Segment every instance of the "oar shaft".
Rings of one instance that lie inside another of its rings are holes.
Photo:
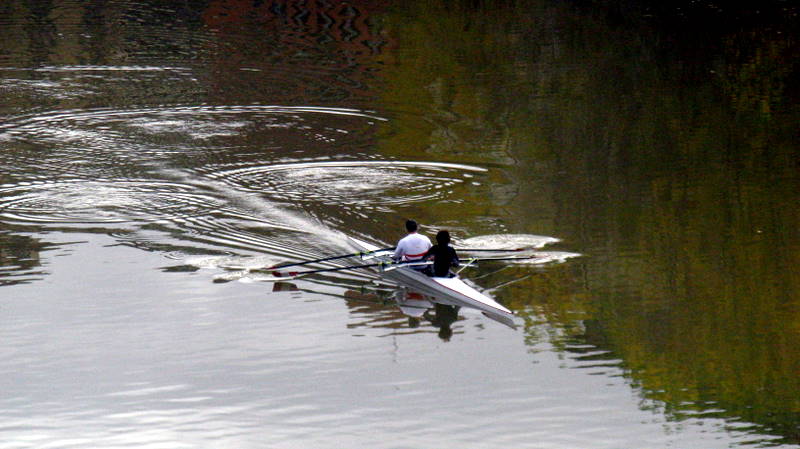
[[[465,262],[455,274],[460,274],[463,270],[471,266],[475,266],[476,262],[485,261],[495,261],[518,260],[525,260],[537,258],[539,256],[515,256],[511,257],[491,257],[475,258],[471,258],[465,259]]]
[[[429,261],[405,261],[401,262],[380,262],[376,263],[355,265],[327,268],[299,271],[283,272],[275,270],[272,272],[275,277],[294,277],[317,273],[341,271],[345,270],[365,268],[380,267],[385,270],[391,270],[404,266],[429,265],[434,262]],[[474,262],[487,261],[520,260],[535,258],[537,256],[505,257],[470,258],[466,265],[468,266]]]
[[[273,269],[293,267],[307,265],[311,264],[343,259],[353,257],[361,257],[384,251],[390,251],[395,249],[395,247],[389,247],[368,251],[364,251],[315,259],[275,265],[269,268]],[[458,251],[469,252],[517,252],[525,250],[527,248],[498,249],[476,248],[457,248]]]
[[[494,248],[454,248],[455,250],[465,252],[518,252],[523,251],[530,248],[519,247],[521,248],[502,249],[500,248],[492,249]]]
[[[372,264],[367,264],[338,267],[318,269],[313,270],[295,271],[287,272],[273,271],[273,275],[276,277],[293,277],[315,273],[339,271],[351,269],[366,268],[379,266],[385,263],[374,263]]]
[[[355,253],[351,253],[342,255],[331,256],[323,258],[311,260],[302,261],[293,263],[284,264],[280,264],[270,267],[271,269],[292,267],[297,266],[301,266],[310,264],[323,262],[347,258],[354,257],[362,257],[366,255],[373,254],[377,252],[393,250],[394,247],[390,248],[384,248],[371,251],[364,251]]]
[[[402,262],[382,262],[367,264],[354,265],[301,271],[283,272],[277,270],[272,272],[275,277],[294,277],[316,273],[340,271],[344,270],[365,268],[380,267],[383,269],[390,270],[404,266],[427,265],[432,264],[432,262],[426,261],[406,261]]]
[[[534,255],[535,256],[523,256],[501,257],[490,257],[470,258],[467,260],[476,262],[485,261],[494,261],[517,260],[524,260],[533,259],[539,257]]]

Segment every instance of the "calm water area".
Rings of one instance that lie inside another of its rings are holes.
[[[740,23],[721,10],[694,21],[689,14],[610,7],[614,2],[501,1],[261,0],[146,1],[8,0],[0,1],[0,448],[523,448],[568,449],[800,448],[800,46],[797,10],[785,6],[773,17],[746,10]],[[539,257],[528,263],[487,262],[461,274],[515,313],[513,329],[472,310],[429,309],[417,317],[398,307],[395,298],[408,292],[365,270],[331,272],[278,282],[262,269],[279,263],[351,252],[346,235],[390,246],[402,236],[405,219],[415,218],[427,236],[448,228],[458,245],[530,245]]]

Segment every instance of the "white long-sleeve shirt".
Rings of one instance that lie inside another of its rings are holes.
[[[430,249],[432,245],[428,237],[415,232],[409,234],[398,242],[394,255],[395,260],[416,260],[421,259],[424,254]]]

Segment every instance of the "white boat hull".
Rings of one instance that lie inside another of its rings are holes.
[[[424,295],[435,298],[440,303],[480,310],[492,318],[514,327],[512,319],[513,313],[508,309],[491,298],[475,289],[456,276],[451,278],[431,277],[411,268],[401,267],[380,272],[385,277]],[[380,247],[350,237],[351,244],[360,251],[375,251]],[[382,260],[389,260],[389,256],[382,256]]]

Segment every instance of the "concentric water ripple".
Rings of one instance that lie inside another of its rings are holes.
[[[379,160],[365,153],[351,152],[352,148],[369,148],[375,123],[385,119],[368,111],[338,107],[259,105],[184,105],[125,108],[66,109],[16,115],[0,125],[0,138],[7,150],[0,153],[0,205],[0,221],[41,225],[129,223],[140,231],[143,225],[156,222],[169,238],[132,236],[120,240],[142,247],[184,251],[186,242],[215,252],[250,250],[306,256],[302,247],[292,248],[288,240],[298,240],[297,233],[317,236],[298,242],[311,248],[331,235],[331,223],[347,221],[353,217],[374,217],[374,212],[393,213],[398,207],[430,201],[454,201],[454,190],[460,185],[477,183],[476,175],[486,169],[456,163]],[[82,72],[85,67],[63,67],[58,70]],[[346,160],[341,160],[343,145],[348,148]],[[144,73],[160,69],[142,67]]]
[[[201,194],[184,185],[150,180],[97,180],[39,181],[0,186],[0,217],[7,221],[44,224],[49,223],[99,223],[148,222],[160,220],[170,220],[197,215],[204,215],[224,207],[222,202],[208,195]]]
[[[202,106],[183,106],[130,109],[110,109],[70,110],[24,115],[9,119],[5,124],[0,124],[0,134],[8,138],[22,139],[31,138],[59,141],[86,140],[86,132],[96,127],[122,123],[151,132],[159,129],[159,124],[169,124],[169,119],[181,118],[180,124],[185,129],[191,129],[192,121],[200,117],[226,115],[231,116],[247,114],[263,117],[267,115],[276,116],[292,119],[285,123],[276,125],[275,121],[265,120],[266,126],[287,127],[299,126],[297,122],[303,121],[303,114],[324,114],[342,117],[355,117],[372,120],[386,120],[380,117],[352,108],[330,108],[306,106],[248,105],[220,106],[200,105]],[[171,132],[175,126],[166,126]],[[201,138],[206,136],[201,132]]]
[[[355,206],[371,211],[391,212],[391,206],[395,206],[445,198],[453,186],[472,179],[470,172],[485,172],[483,168],[460,164],[411,161],[364,160],[360,161],[315,161],[265,165],[230,169],[219,169],[209,172],[208,176],[237,186],[248,191],[257,192],[268,191],[278,199],[299,203],[312,202],[328,205]]]
[[[168,166],[197,167],[229,161],[239,163],[257,153],[260,160],[280,157],[287,153],[337,154],[342,145],[361,147],[371,133],[359,131],[384,118],[356,109],[306,106],[235,105],[223,106],[200,105],[119,109],[112,108],[63,110],[31,113],[11,117],[0,124],[0,142],[9,147],[0,153],[0,175],[6,174],[13,179],[29,180],[34,177],[54,178],[69,177],[90,179],[105,178],[124,179],[149,176],[153,166],[158,170]]]
[[[123,241],[149,248],[183,248],[187,241],[215,252],[246,249],[269,252],[287,252],[288,243],[297,233],[327,235],[331,232],[318,226],[318,215],[306,209],[298,214],[290,210],[302,199],[305,204],[347,204],[348,199],[366,204],[368,190],[383,192],[398,183],[414,187],[419,176],[406,173],[415,163],[344,163],[334,167],[323,164],[296,164],[285,154],[312,153],[314,157],[337,156],[339,141],[363,146],[359,140],[371,136],[370,127],[384,118],[357,109],[308,106],[237,105],[188,105],[119,109],[113,108],[79,109],[30,113],[13,117],[0,126],[0,138],[7,149],[0,154],[0,200],[0,221],[41,225],[128,223],[140,230],[143,225],[156,222],[169,238],[131,236]],[[244,163],[252,167],[275,167],[273,183],[259,183],[244,174],[235,179],[227,176],[231,166],[241,167]],[[459,181],[454,173],[463,172],[465,167],[430,164],[424,170],[429,178],[438,171],[440,178],[428,181],[443,188]],[[396,200],[408,202],[431,196],[418,194]],[[336,187],[336,179],[345,173],[350,177]],[[298,170],[285,169],[293,164]]]

